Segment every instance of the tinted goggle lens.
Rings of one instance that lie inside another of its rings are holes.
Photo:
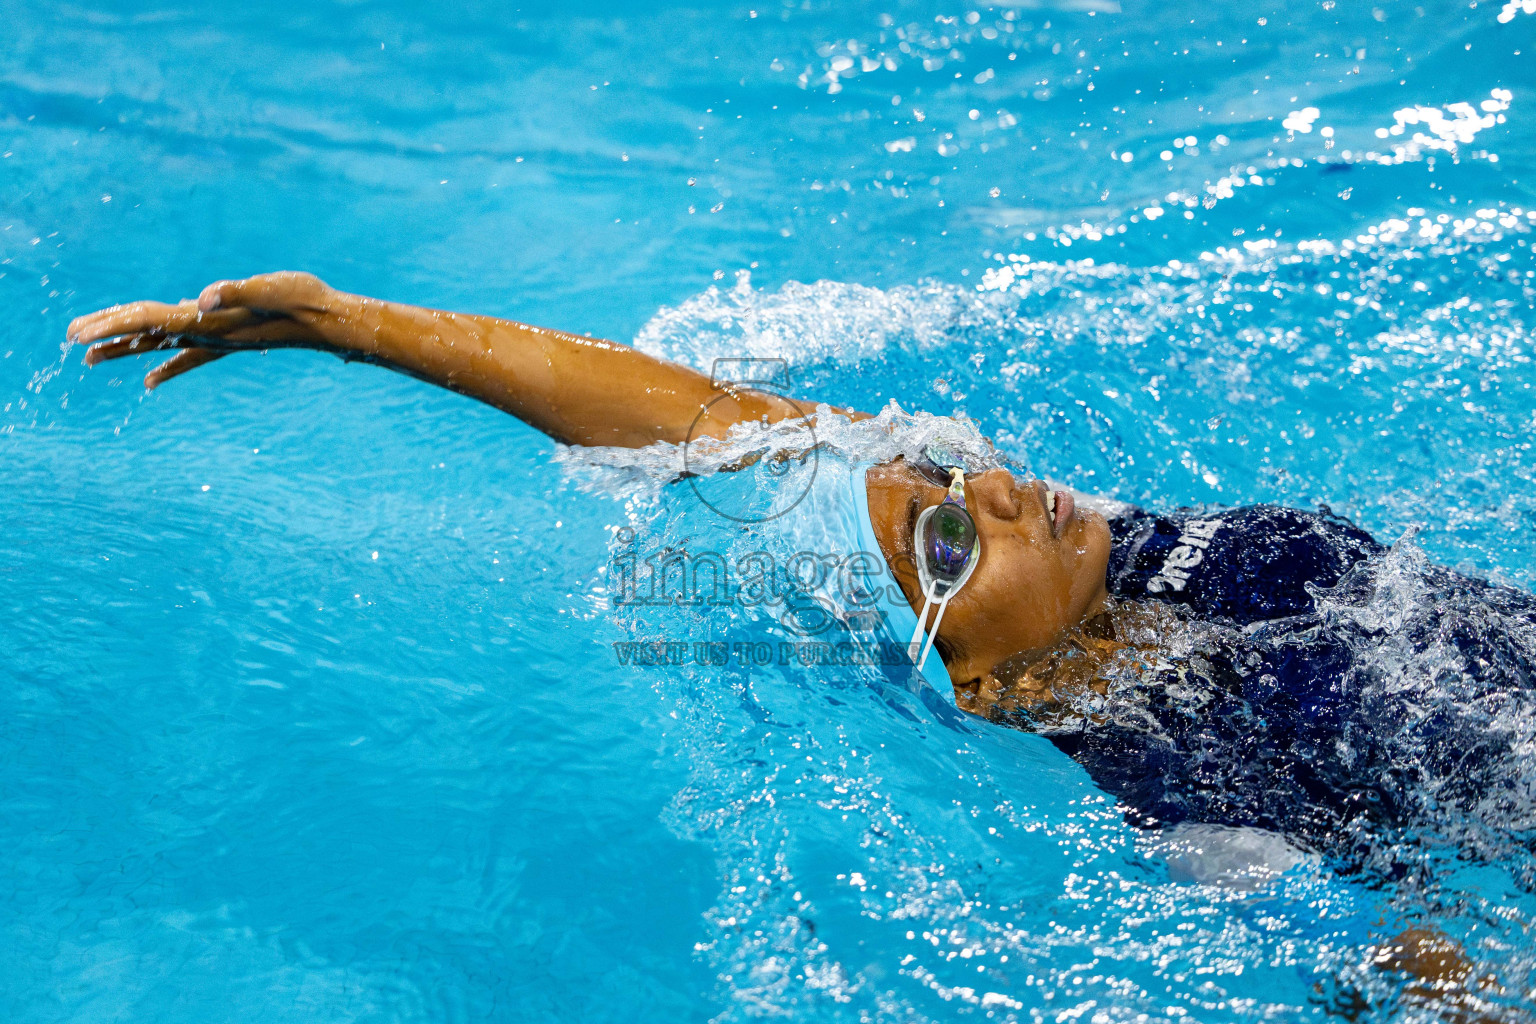
[[[924,528],[923,547],[928,570],[937,578],[952,582],[960,577],[976,545],[976,528],[972,517],[961,507],[952,503],[945,503],[935,507]]]

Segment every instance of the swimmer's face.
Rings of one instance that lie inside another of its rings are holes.
[[[1066,631],[1099,609],[1106,596],[1105,576],[1111,544],[1107,522],[1097,513],[1076,508],[1057,525],[1048,510],[1047,487],[1041,480],[1018,481],[1004,469],[966,477],[966,505],[977,526],[981,557],[973,574],[948,605],[938,636],[955,654],[945,662],[954,684],[964,687],[988,674],[998,663],[1023,652],[1051,646]],[[915,612],[921,612],[922,600],[914,569],[912,533],[919,512],[942,501],[946,492],[902,460],[870,469],[866,479],[872,523],[884,553]]]

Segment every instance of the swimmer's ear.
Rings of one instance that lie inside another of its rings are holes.
[[[987,676],[979,676],[963,682],[950,677],[957,705],[963,710],[978,714],[985,714],[995,701],[997,690],[989,685]]]
[[[997,681],[1005,689],[1015,685],[1034,668],[1042,663],[1054,653],[1055,648],[1047,647],[1031,649],[1015,653],[993,665],[988,675]]]

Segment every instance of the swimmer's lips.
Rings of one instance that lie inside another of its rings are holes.
[[[1058,490],[1053,493],[1055,497],[1055,510],[1052,524],[1053,536],[1059,539],[1062,535],[1066,525],[1075,515],[1075,498],[1070,491]]]
[[[1045,511],[1047,520],[1051,527],[1053,538],[1059,539],[1068,523],[1073,519],[1075,512],[1075,499],[1071,492],[1063,490],[1049,490],[1043,481],[1035,480],[1034,489]]]

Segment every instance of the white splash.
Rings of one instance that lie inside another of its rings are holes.
[[[750,272],[741,271],[733,288],[723,291],[714,286],[674,307],[661,309],[638,333],[633,343],[637,349],[710,372],[715,359],[748,357],[785,359],[791,368],[812,365],[832,355],[845,366],[883,355],[889,346],[923,351],[942,344],[956,324],[987,316],[978,302],[952,286],[929,281],[885,290],[841,282],[788,283],[772,293],[752,288]]]
[[[1378,138],[1387,139],[1408,136],[1405,142],[1393,146],[1394,158],[1388,158],[1391,163],[1416,158],[1425,151],[1439,151],[1457,154],[1460,148],[1471,143],[1480,132],[1504,121],[1513,98],[1512,91],[1496,87],[1490,91],[1489,97],[1475,106],[1469,102],[1459,102],[1440,107],[1418,105],[1402,108],[1394,112],[1394,125],[1377,129],[1375,133]],[[1408,135],[1410,126],[1415,129]]]

